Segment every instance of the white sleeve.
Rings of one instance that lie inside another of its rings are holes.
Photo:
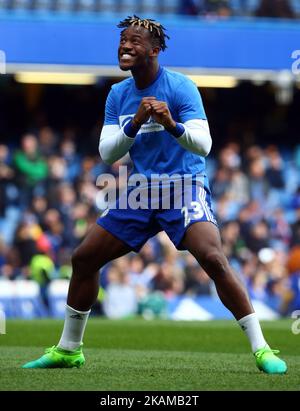
[[[207,156],[211,150],[212,142],[208,122],[207,120],[195,119],[187,121],[183,124],[185,131],[177,140],[185,149],[202,156]]]
[[[100,137],[99,146],[99,152],[101,157],[104,162],[108,164],[112,164],[116,161],[121,158],[127,153],[134,142],[134,138],[129,137],[124,133],[123,128],[120,128],[119,125],[105,125],[102,129]]]

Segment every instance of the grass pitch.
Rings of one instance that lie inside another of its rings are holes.
[[[80,369],[24,370],[20,368],[22,364],[41,356],[45,348],[57,343],[62,329],[63,322],[55,320],[40,320],[28,321],[12,320],[7,322],[7,335],[0,335],[0,390],[14,390],[23,391],[30,390],[45,391],[84,390],[107,391],[155,390],[178,391],[189,390],[193,391],[212,390],[300,390],[300,335],[294,335],[291,331],[291,320],[262,323],[265,335],[272,347],[280,349],[282,358],[286,360],[289,368],[287,375],[266,375],[258,371],[255,365],[254,358],[249,351],[248,341],[234,321],[189,322],[153,321],[149,322],[139,319],[116,321],[91,318],[88,324],[85,340],[85,349],[86,365]]]

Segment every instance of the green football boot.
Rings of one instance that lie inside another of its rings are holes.
[[[74,351],[67,351],[55,346],[46,349],[44,355],[38,359],[33,361],[29,362],[22,366],[22,368],[27,369],[54,368],[78,368],[84,365],[85,359],[81,347]]]
[[[268,347],[267,347],[257,350],[254,354],[255,358],[258,369],[268,374],[283,374],[287,372],[287,366],[285,362],[275,355],[279,354],[279,350],[273,350]]]

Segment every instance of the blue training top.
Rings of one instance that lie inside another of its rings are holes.
[[[157,100],[166,102],[173,118],[176,122],[183,123],[189,120],[198,119],[207,119],[200,94],[195,84],[183,74],[160,68],[155,81],[145,89],[137,89],[132,77],[113,85],[106,102],[104,125],[117,125],[124,126],[135,114],[143,97],[154,96]],[[157,123],[151,118],[141,127],[129,152],[134,165],[132,173],[144,174],[149,180],[151,174],[190,174],[194,176],[205,173],[205,159],[201,156],[188,151],[180,145],[176,138],[166,131],[162,125]]]

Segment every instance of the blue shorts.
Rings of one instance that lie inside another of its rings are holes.
[[[189,200],[182,208],[157,209],[145,208],[133,209],[127,206],[125,209],[115,208],[111,208],[104,211],[98,219],[96,223],[131,247],[134,251],[138,252],[147,241],[150,238],[154,236],[161,231],[165,231],[170,239],[179,251],[186,249],[180,244],[188,227],[196,222],[211,222],[217,226],[217,223],[211,207],[211,194],[209,188],[198,184],[199,183],[193,183]]]

